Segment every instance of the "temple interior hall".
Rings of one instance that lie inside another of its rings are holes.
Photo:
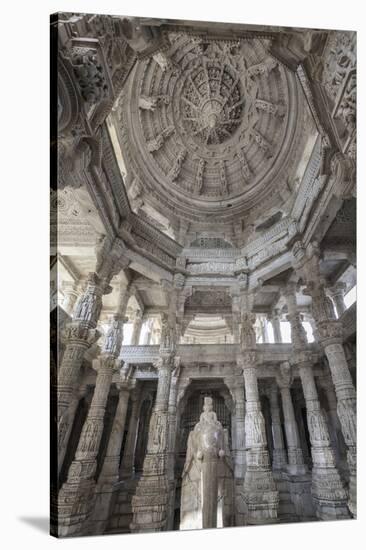
[[[51,256],[51,534],[58,537],[196,529],[356,518],[356,36],[355,32],[57,12],[51,18],[52,100],[55,108],[51,144],[52,179],[50,204]]]

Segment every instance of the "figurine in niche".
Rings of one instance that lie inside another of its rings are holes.
[[[213,410],[213,402],[211,397],[205,397],[203,411],[198,422],[188,436],[186,459],[182,477],[181,517],[180,526],[181,530],[230,526],[233,514],[233,469],[228,442],[228,433],[217,419],[216,414]]]

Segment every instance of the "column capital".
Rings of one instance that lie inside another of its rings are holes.
[[[343,327],[341,322],[334,319],[332,320],[318,322],[318,338],[320,343],[324,346],[332,344],[341,344],[343,341]]]
[[[72,321],[62,330],[61,335],[61,341],[65,344],[79,344],[88,347],[92,346],[100,338],[101,334],[96,328],[89,328],[88,324],[82,321]]]
[[[98,358],[94,359],[92,363],[92,367],[98,374],[105,371],[112,371],[112,372],[120,370],[120,361],[113,355],[105,353],[106,354],[101,354]]]

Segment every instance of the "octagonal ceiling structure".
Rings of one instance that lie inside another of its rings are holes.
[[[189,227],[191,233],[210,232],[228,234],[227,228],[242,222],[242,229],[260,217],[268,218],[282,208],[290,198],[309,137],[316,134],[315,126],[305,104],[305,100],[294,73],[282,65],[268,53],[266,38],[246,38],[233,41],[204,38],[181,33],[169,33],[170,45],[167,58],[151,57],[138,60],[120,97],[120,117],[118,130],[121,134],[121,151],[126,168],[129,191],[138,194],[150,213],[159,222],[166,219],[177,235],[182,223]]]

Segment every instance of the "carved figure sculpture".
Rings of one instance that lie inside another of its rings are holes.
[[[218,420],[212,405],[212,398],[205,397],[203,410],[199,421],[189,435],[188,439],[186,460],[183,472],[181,507],[181,515],[180,530],[219,527],[229,525],[226,519],[231,514],[226,512],[227,506],[231,509],[233,497],[232,478],[233,473],[228,442],[227,432]]]

